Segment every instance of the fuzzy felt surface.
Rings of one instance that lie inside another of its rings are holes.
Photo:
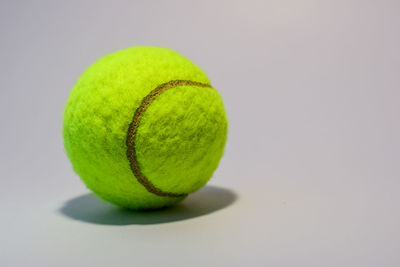
[[[152,193],[141,184],[132,172],[127,154],[127,146],[126,142],[129,126],[136,111],[145,97],[159,85],[175,80],[184,80],[207,84],[210,83],[204,72],[186,58],[169,49],[150,47],[133,47],[110,54],[98,60],[83,73],[71,92],[64,111],[63,133],[65,149],[75,171],[92,191],[100,197],[119,206],[132,209],[153,209],[172,205],[185,197],[160,196]],[[227,136],[227,119],[221,97],[215,89],[187,85],[174,87],[162,93],[150,103],[140,120],[135,140],[136,158],[141,171],[153,185],[163,191],[181,194],[186,194],[198,190],[210,179],[222,156]]]

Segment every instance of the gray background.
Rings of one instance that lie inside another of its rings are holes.
[[[400,124],[400,1],[313,0],[211,1],[0,1],[0,124],[0,266],[364,266],[400,266],[400,180]],[[213,84],[223,96],[230,121],[229,137],[224,158],[209,185],[173,209],[148,213],[131,213],[114,208],[91,195],[72,170],[63,150],[61,132],[63,107],[70,89],[86,67],[105,54],[134,45],[152,45],[172,48],[191,59],[207,72]]]

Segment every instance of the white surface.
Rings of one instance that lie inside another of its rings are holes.
[[[307,266],[377,266],[400,267],[400,180],[400,129],[399,125],[400,103],[400,3],[396,1],[277,1],[168,1],[158,2],[110,1],[24,2],[4,1],[0,3],[0,83],[0,136],[0,266]],[[210,185],[176,208],[156,213],[127,213],[102,202],[90,195],[73,171],[63,151],[61,132],[62,110],[70,89],[83,70],[96,59],[107,53],[133,45],[150,45],[170,47],[190,58],[207,72],[213,84],[223,96],[230,120],[230,133],[225,156]]]

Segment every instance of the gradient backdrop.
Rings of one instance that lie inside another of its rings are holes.
[[[0,2],[0,217],[0,266],[305,266],[400,267],[400,52],[400,1],[349,0],[179,1],[4,1]],[[98,58],[108,53],[134,45],[152,45],[172,48],[191,59],[207,72],[213,84],[223,96],[230,121],[229,136],[225,156],[209,185],[172,210],[148,213],[131,213],[114,208],[91,195],[72,170],[64,153],[61,132],[63,107],[70,90],[81,73]]]

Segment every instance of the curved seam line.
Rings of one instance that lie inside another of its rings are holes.
[[[179,193],[165,192],[155,186],[142,172],[138,163],[136,151],[135,142],[137,131],[139,127],[140,121],[143,115],[154,100],[160,95],[167,90],[175,87],[188,85],[206,88],[212,88],[211,84],[206,84],[198,82],[187,80],[173,80],[162,84],[158,86],[154,89],[147,95],[143,99],[141,103],[135,112],[132,120],[129,126],[126,140],[127,150],[126,154],[130,163],[130,167],[132,171],[138,182],[142,184],[149,192],[159,196],[168,197],[183,197],[187,195],[186,193]]]

